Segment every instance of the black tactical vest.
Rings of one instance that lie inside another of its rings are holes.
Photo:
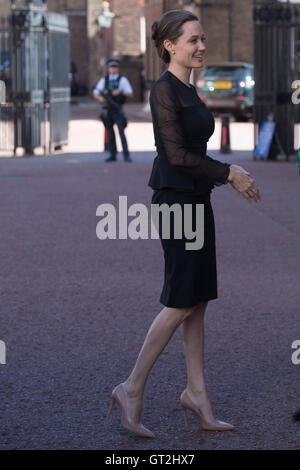
[[[123,77],[119,74],[115,79],[111,80],[109,80],[109,75],[106,75],[105,78],[105,84],[104,88],[110,92],[115,89],[118,89],[120,80]],[[113,94],[111,97],[113,100],[114,101],[121,106],[125,103],[126,99],[122,92],[121,94],[114,96]]]

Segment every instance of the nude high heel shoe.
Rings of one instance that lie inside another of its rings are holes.
[[[141,422],[136,423],[132,421],[132,419],[128,417],[128,406],[126,392],[123,386],[123,383],[122,383],[115,387],[112,393],[111,403],[108,412],[106,420],[108,419],[115,403],[115,401],[118,405],[120,410],[121,416],[121,422],[124,428],[141,436],[144,437],[154,438],[156,436],[152,432],[145,427],[143,425]]]
[[[181,395],[180,399],[181,405],[183,409],[184,415],[185,426],[187,429],[187,417],[186,410],[188,409],[196,415],[199,420],[203,430],[222,431],[230,430],[234,429],[234,426],[228,423],[216,420],[215,422],[211,422],[206,419],[201,411],[200,407],[193,401],[188,391],[184,389],[184,391]]]

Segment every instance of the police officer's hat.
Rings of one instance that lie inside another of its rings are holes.
[[[120,63],[118,60],[114,59],[109,59],[106,63],[107,67],[119,67]]]

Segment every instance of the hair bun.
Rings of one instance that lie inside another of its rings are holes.
[[[158,21],[154,21],[152,25],[152,40],[156,41],[155,42],[155,43],[156,48],[158,44],[157,44],[158,28]]]

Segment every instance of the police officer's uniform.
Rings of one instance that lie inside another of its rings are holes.
[[[105,118],[105,122],[108,132],[108,148],[110,155],[106,161],[116,161],[117,152],[116,139],[114,129],[114,124],[117,124],[122,145],[124,160],[127,161],[131,161],[127,141],[124,130],[127,124],[126,118],[123,112],[122,106],[125,101],[125,96],[121,93],[117,95],[111,95],[111,91],[117,89],[125,93],[132,94],[133,90],[129,81],[126,77],[118,73],[114,74],[108,74],[100,79],[93,91],[95,93],[104,96],[109,95],[109,101],[103,106],[107,111]],[[119,62],[115,60],[111,60],[107,62],[107,66],[119,66]],[[119,109],[111,105],[111,100],[119,106]]]

